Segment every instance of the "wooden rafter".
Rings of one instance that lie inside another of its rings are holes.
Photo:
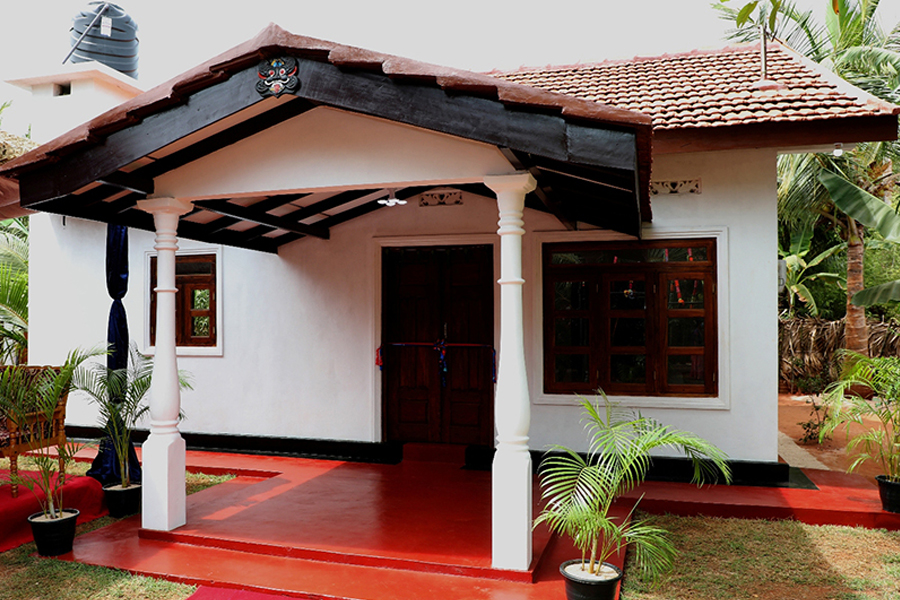
[[[318,225],[303,225],[296,220],[283,217],[277,217],[261,210],[256,210],[252,207],[245,207],[233,204],[225,200],[203,200],[194,202],[195,205],[211,212],[249,222],[276,228],[303,235],[309,235],[323,239],[329,239],[329,230]]]
[[[120,171],[115,171],[97,179],[97,181],[109,186],[146,195],[152,194],[154,190],[154,182],[152,178],[140,173],[127,173]]]
[[[500,148],[501,153],[518,171],[527,170],[534,178],[537,183],[536,189],[532,192],[546,208],[567,230],[577,230],[577,219],[573,219],[567,212],[562,202],[557,199],[541,177],[539,169],[525,156],[509,148]]]

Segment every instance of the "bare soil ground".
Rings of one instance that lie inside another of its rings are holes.
[[[832,470],[845,471],[853,463],[853,458],[846,453],[847,437],[846,428],[836,431],[833,439],[824,441],[821,445],[813,442],[805,443],[798,442],[805,432],[799,423],[811,420],[811,404],[806,402],[806,396],[786,394],[779,394],[779,430],[789,436],[794,442]],[[855,473],[874,479],[875,476],[883,473],[880,464],[869,461],[856,468]],[[861,429],[854,425],[851,429],[851,436]]]

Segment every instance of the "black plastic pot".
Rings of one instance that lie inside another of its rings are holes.
[[[615,600],[619,582],[623,575],[621,569],[608,563],[603,563],[616,571],[618,575],[613,579],[598,581],[581,579],[567,572],[566,567],[572,564],[581,563],[580,559],[563,562],[560,566],[560,572],[565,579],[566,596],[568,600]]]
[[[126,488],[122,488],[117,484],[115,485],[104,486],[104,493],[109,515],[115,518],[120,518],[132,515],[141,511],[141,501],[142,493],[140,484],[133,484]]]
[[[28,518],[39,555],[44,556],[58,556],[72,551],[77,518],[80,512],[76,509],[63,509],[61,518],[49,520],[43,520],[43,512],[32,514]]]
[[[883,510],[895,513],[900,513],[900,482],[892,481],[882,474],[876,477],[879,488],[879,492],[882,504]]]

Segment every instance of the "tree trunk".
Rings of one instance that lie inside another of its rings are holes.
[[[863,260],[864,248],[862,231],[854,219],[848,217],[847,277],[847,306],[845,320],[845,349],[868,356],[868,331],[864,307],[853,305],[850,300],[854,294],[864,288],[863,271]]]

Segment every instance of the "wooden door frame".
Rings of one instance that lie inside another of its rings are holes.
[[[498,234],[470,234],[418,236],[389,236],[372,238],[371,255],[374,266],[372,305],[373,338],[379,347],[382,339],[382,320],[383,280],[382,249],[387,248],[419,248],[443,246],[487,245],[492,246],[494,282],[493,291],[494,321],[493,343],[495,348],[499,348],[500,334],[500,294],[496,281],[499,277],[500,269],[500,242]],[[374,365],[373,359],[372,386],[374,396],[371,434],[374,441],[383,442],[387,439],[386,406],[383,395],[384,389],[380,369]]]

